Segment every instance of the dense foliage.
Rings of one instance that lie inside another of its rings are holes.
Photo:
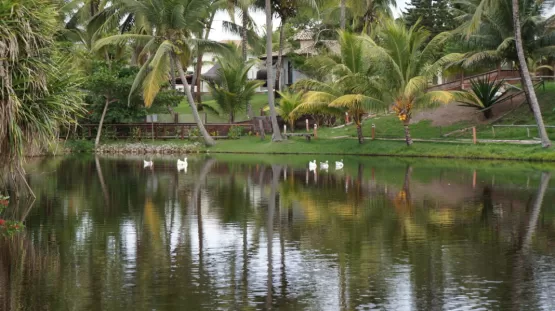
[[[57,9],[50,0],[26,0],[24,1],[1,1],[0,7],[0,163],[19,164],[23,157],[26,146],[35,145],[41,147],[54,139],[60,126],[73,124],[78,116],[83,112],[80,85],[82,81],[77,69],[69,63],[58,47],[54,37],[60,29]]]

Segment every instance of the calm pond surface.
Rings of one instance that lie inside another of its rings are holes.
[[[142,157],[108,157],[78,156],[32,159],[28,162],[29,182],[38,197],[31,208],[26,200],[11,202],[8,212],[14,217],[25,219],[25,234],[0,244],[0,310],[382,310],[555,310],[555,166],[528,163],[376,158],[345,158],[345,169],[308,171],[308,161],[315,157],[292,156],[199,155],[189,157],[187,172],[176,170],[176,157],[153,157],[154,168],[145,170]],[[335,161],[337,157],[316,157],[318,161]]]

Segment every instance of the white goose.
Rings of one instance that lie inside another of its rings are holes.
[[[178,171],[185,170],[183,171],[187,172],[188,162],[187,163],[187,159],[185,156],[184,161],[181,161],[179,158],[177,161],[177,167]]]
[[[181,159],[178,159],[177,162],[177,166],[186,166],[188,165],[187,160],[186,156],[182,162]]]
[[[340,160],[342,161],[336,161],[335,164],[335,169],[337,170],[341,170],[343,167],[343,159]]]
[[[312,161],[309,161],[309,170],[314,171],[317,167],[316,160]]]
[[[153,161],[151,160],[149,161],[143,160],[144,164],[144,168],[150,167],[151,169],[153,166]]]
[[[320,162],[320,169],[327,170],[329,167],[328,161],[324,162]]]

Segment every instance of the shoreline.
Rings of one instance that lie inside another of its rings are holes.
[[[418,142],[410,147],[399,141],[368,141],[361,145],[353,140],[342,140],[320,139],[309,142],[302,140],[291,139],[277,143],[273,143],[267,140],[263,141],[258,138],[245,137],[237,140],[219,140],[214,147],[206,147],[202,143],[180,140],[141,142],[113,141],[104,143],[96,150],[92,141],[74,141],[60,142],[55,154],[72,153],[109,154],[188,154],[195,153],[273,155],[324,155],[347,156],[411,158],[449,159],[474,160],[490,160],[555,163],[555,149],[544,149],[537,145],[487,144],[448,143]],[[46,154],[54,154],[53,148]]]

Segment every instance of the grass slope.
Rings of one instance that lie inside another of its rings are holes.
[[[418,139],[453,139],[461,138],[470,139],[472,134],[470,131],[454,134],[446,138],[442,135],[458,130],[474,126],[470,122],[461,122],[453,125],[440,127],[432,126],[430,121],[426,120],[417,123],[410,126],[412,137]],[[372,123],[376,125],[375,132],[377,138],[404,138],[404,131],[401,123],[395,115],[390,114],[383,116],[379,116],[371,119],[367,119],[363,124],[363,132],[365,136],[370,137],[372,129]],[[528,138],[526,128],[495,128],[495,135],[494,137],[491,125],[477,125],[478,139],[504,139],[513,140],[530,139],[538,136],[535,128],[530,128],[531,137]],[[541,88],[537,90],[538,99],[540,103],[545,125],[555,125],[555,82],[546,83],[545,91]],[[502,125],[534,125],[536,122],[526,103],[512,113],[508,115],[495,124]],[[319,135],[323,138],[328,138],[342,136],[356,137],[356,129],[350,125],[349,127],[334,129],[327,129],[323,128],[319,131]],[[549,135],[552,140],[555,140],[555,129],[547,129]]]
[[[551,149],[544,149],[540,146],[499,144],[461,144],[418,142],[408,148],[403,141],[367,141],[360,146],[355,139],[318,139],[308,142],[300,138],[291,139],[278,143],[271,143],[268,138],[263,141],[256,137],[246,137],[239,140],[219,140],[216,146],[205,149],[210,152],[238,153],[293,154],[325,154],[348,155],[369,155],[423,157],[454,158],[483,159],[502,159],[544,161],[555,161],[555,152]]]

